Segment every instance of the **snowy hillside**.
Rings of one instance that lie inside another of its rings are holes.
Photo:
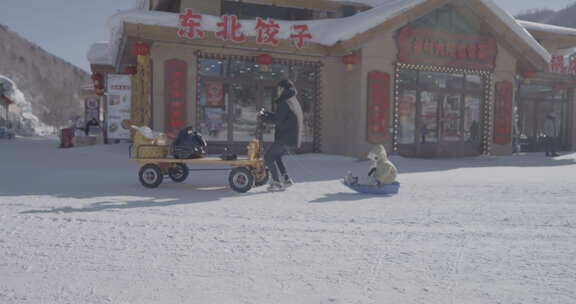
[[[14,82],[5,76],[0,75],[0,86],[2,94],[15,104],[10,106],[9,120],[15,132],[19,135],[30,136],[39,135],[44,136],[53,134],[53,127],[48,126],[42,122],[34,115],[32,110],[33,108],[32,104],[27,100],[22,92]]]
[[[81,87],[90,82],[88,73],[73,65],[47,52],[35,44],[21,37],[4,25],[0,24],[0,70],[0,74],[9,78],[17,84],[26,99],[32,106],[32,113],[46,124],[54,126],[62,126],[67,124],[70,118],[83,113],[83,101],[79,95]]]
[[[94,304],[113,303],[226,303],[346,304],[361,303],[443,304],[448,303],[483,304],[487,303],[558,304],[576,303],[576,203],[576,154],[549,159],[540,154],[504,157],[487,157],[452,159],[412,159],[391,157],[400,170],[401,193],[391,197],[378,197],[355,194],[340,184],[338,178],[350,170],[365,175],[369,164],[349,158],[317,154],[287,157],[287,164],[297,184],[284,193],[267,193],[260,187],[242,196],[227,189],[225,172],[192,172],[188,182],[177,184],[167,181],[155,190],[145,189],[137,182],[137,166],[127,160],[128,145],[107,145],[70,149],[57,149],[57,141],[18,139],[9,143],[0,141],[0,159],[11,160],[2,163],[2,169],[12,174],[0,177],[0,304],[72,303]],[[43,159],[41,168],[29,159]]]

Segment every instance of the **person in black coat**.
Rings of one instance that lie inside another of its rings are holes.
[[[261,117],[264,122],[275,124],[274,142],[265,154],[264,159],[267,167],[272,177],[272,181],[268,189],[273,191],[280,190],[293,184],[282,161],[282,156],[287,153],[290,148],[300,148],[302,138],[301,134],[303,129],[303,114],[302,109],[296,97],[297,91],[293,83],[289,80],[281,80],[277,86],[277,95],[279,96],[275,101],[277,108],[276,113],[261,111]],[[280,182],[278,169],[284,178],[283,183]]]

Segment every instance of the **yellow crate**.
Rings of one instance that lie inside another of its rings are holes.
[[[150,145],[140,145],[136,147],[135,154],[136,158],[164,158],[167,156],[168,152],[168,146]]]
[[[135,130],[133,136],[132,156],[138,158],[165,158],[168,153],[168,145],[159,145],[155,144],[155,140],[149,138],[143,135],[139,130]]]

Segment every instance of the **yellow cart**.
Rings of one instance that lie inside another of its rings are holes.
[[[149,145],[139,145],[136,149],[135,153],[136,157],[130,157],[130,161],[137,161],[140,167],[139,174],[139,180],[144,187],[151,188],[156,188],[162,183],[165,176],[167,176],[173,181],[179,183],[184,182],[188,176],[190,171],[205,171],[230,170],[228,181],[231,188],[235,191],[240,193],[244,193],[255,187],[264,185],[268,182],[269,176],[264,164],[261,154],[260,141],[254,138],[247,147],[248,153],[247,157],[234,160],[225,160],[215,157],[207,157],[195,159],[181,159],[162,157],[149,157],[155,153],[148,153],[152,151],[166,148],[164,147]],[[227,165],[231,167],[230,169],[200,169],[188,168],[195,164],[212,164]]]

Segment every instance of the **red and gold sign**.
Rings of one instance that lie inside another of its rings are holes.
[[[368,73],[368,94],[367,117],[367,141],[372,144],[383,144],[389,138],[389,128],[388,128],[390,116],[390,74],[375,71]]]
[[[398,51],[398,60],[403,63],[424,64],[470,69],[494,70],[496,62],[497,53],[498,49],[496,40],[489,36],[457,34],[435,30],[416,29],[410,26],[406,26],[399,31],[397,37]]]
[[[134,55],[141,56],[149,56],[150,54],[150,48],[146,43],[140,42],[133,45],[133,49],[132,50]]]
[[[348,54],[343,56],[342,59],[342,61],[345,65],[346,63],[347,71],[351,71],[353,70],[353,66],[357,64],[357,55],[354,53],[350,53]]]
[[[495,104],[494,131],[494,143],[502,145],[506,145],[512,143],[512,130],[513,108],[513,86],[511,82],[507,81],[503,81],[496,84]]]
[[[186,98],[187,94],[187,71],[188,67],[185,61],[177,59],[172,59],[165,61],[164,65],[165,75],[164,74],[165,82],[164,86],[165,90],[165,133],[174,138],[182,127],[186,126],[187,116]]]
[[[206,105],[209,106],[224,106],[224,88],[223,83],[219,82],[207,82],[205,83],[205,87]]]
[[[248,33],[256,33],[255,42],[258,44],[277,46],[280,42],[277,36],[282,30],[282,25],[271,19],[256,18],[256,22],[240,20],[237,15],[222,15],[216,25],[217,29],[214,34],[215,38],[236,43],[243,43],[248,42]],[[209,21],[204,22],[203,15],[195,13],[191,8],[185,8],[179,17],[179,21],[177,35],[182,38],[193,39],[204,39],[208,36],[206,28],[211,28]],[[290,32],[289,38],[294,46],[299,49],[303,48],[307,42],[314,39],[308,24],[292,24],[289,30]]]

